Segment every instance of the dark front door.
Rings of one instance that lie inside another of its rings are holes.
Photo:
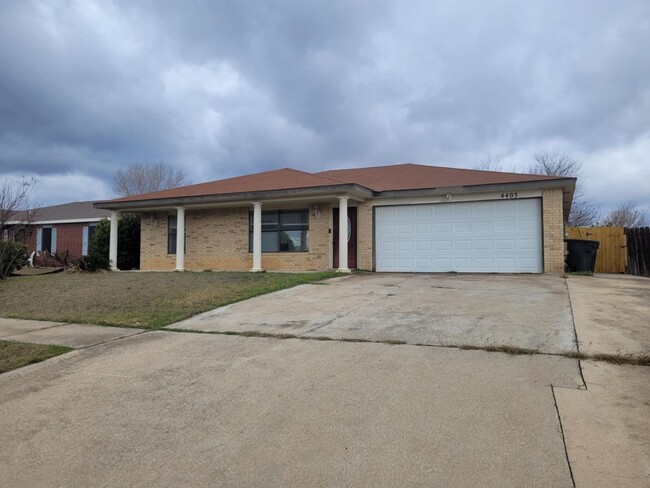
[[[353,269],[357,269],[357,211],[356,207],[348,207],[347,215],[348,213],[348,268]],[[339,209],[335,207],[333,214],[333,268],[339,268]]]

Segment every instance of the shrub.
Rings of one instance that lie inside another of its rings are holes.
[[[118,245],[117,268],[125,270],[138,269],[140,264],[140,219],[139,215],[133,214],[122,214],[119,219],[118,226]],[[104,219],[98,223],[93,235],[90,244],[89,255],[92,255],[105,258],[108,262],[109,257],[110,239],[110,221]]]
[[[21,268],[27,264],[28,256],[28,248],[23,244],[10,241],[0,241],[0,279],[3,279],[7,277],[13,272]]]
[[[73,264],[83,271],[94,272],[100,269],[109,269],[109,261],[108,259],[96,254],[92,254],[88,256],[83,256],[73,261]]]

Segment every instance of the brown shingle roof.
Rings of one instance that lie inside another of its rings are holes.
[[[376,192],[441,188],[527,182],[563,179],[558,177],[484,171],[411,164],[394,165],[349,169],[331,170],[313,174],[306,172],[287,168],[186,186],[139,195],[125,197],[100,203],[136,202],[140,201],[261,192],[279,190],[288,190],[356,184]]]
[[[333,178],[350,183],[355,183],[371,189],[375,192],[470,186],[511,183],[551,180],[560,178],[552,176],[545,176],[463,169],[412,164],[400,164],[398,165],[382,166],[324,171],[316,174]]]
[[[264,172],[186,186],[144,194],[125,197],[113,200],[110,202],[124,202],[146,200],[191,197],[226,194],[309,188],[337,185],[345,183],[327,176],[315,174],[288,168]]]

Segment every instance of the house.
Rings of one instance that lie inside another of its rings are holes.
[[[111,262],[114,267],[117,251],[117,212],[138,212],[141,216],[141,270],[280,270],[291,271],[335,269],[344,272],[355,269],[389,272],[497,272],[520,273],[562,272],[564,268],[564,223],[569,213],[575,186],[575,178],[544,176],[460,169],[411,164],[333,170],[312,173],[286,168],[95,203],[95,208],[111,210]]]
[[[28,245],[29,253],[36,251],[37,257],[44,251],[54,254],[59,251],[68,251],[70,261],[88,253],[88,246],[96,225],[101,219],[110,217],[110,211],[93,207],[93,202],[74,202],[53,206],[43,207],[18,214],[14,216],[17,220],[9,223],[14,225],[13,240]]]

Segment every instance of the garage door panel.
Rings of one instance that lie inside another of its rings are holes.
[[[456,233],[470,233],[472,232],[473,224],[471,221],[461,221],[459,222],[454,222],[453,225],[453,232]]]
[[[492,232],[493,228],[492,222],[486,221],[475,221],[473,224],[473,228],[474,232]]]
[[[478,239],[476,240],[475,241],[475,248],[478,250],[484,250],[491,251],[494,247],[494,241],[490,239]]]
[[[486,272],[542,272],[541,213],[541,199],[476,202],[454,202],[437,204],[396,207],[376,207],[376,267],[378,271],[412,271],[435,272],[453,271]]]

